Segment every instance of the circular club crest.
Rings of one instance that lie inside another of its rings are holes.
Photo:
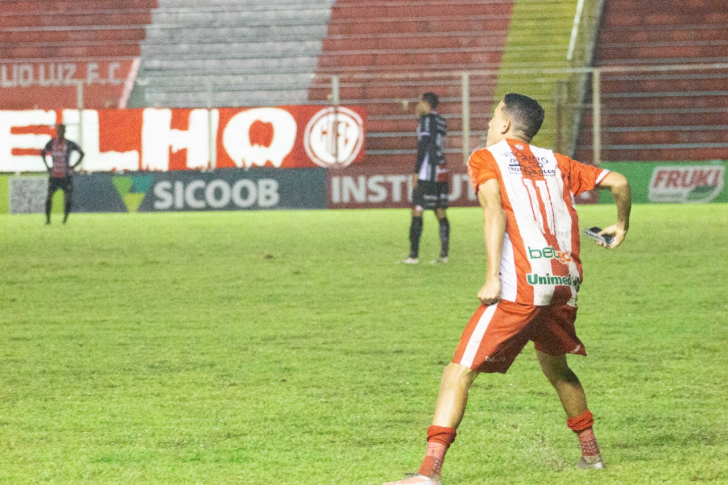
[[[331,107],[321,110],[311,119],[306,128],[304,138],[304,144],[306,152],[312,161],[319,166],[326,168],[342,168],[350,165],[359,154],[362,148],[364,139],[364,131],[363,122],[360,116],[352,110],[342,107],[335,108]]]

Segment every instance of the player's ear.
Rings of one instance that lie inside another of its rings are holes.
[[[506,117],[505,117],[503,121],[503,123],[501,127],[501,134],[504,135],[510,131],[512,127],[512,123],[510,119]]]

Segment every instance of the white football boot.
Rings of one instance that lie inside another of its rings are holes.
[[[580,469],[604,469],[606,466],[600,454],[593,457],[589,457],[588,462],[583,455],[579,462],[575,466],[575,468]]]
[[[422,475],[414,475],[399,481],[393,482],[389,482],[382,485],[442,485],[442,481],[439,479],[432,478]]]

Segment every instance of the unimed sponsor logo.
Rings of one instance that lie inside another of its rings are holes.
[[[533,286],[538,285],[554,285],[573,286],[578,288],[580,281],[578,277],[573,277],[572,275],[564,276],[555,276],[548,273],[544,275],[533,273],[529,273],[527,276],[527,283]]]
[[[232,182],[222,179],[182,181],[174,181],[164,180],[155,183],[153,187],[154,200],[153,204],[154,210],[195,210],[226,209],[271,208],[280,202],[279,184],[277,180],[264,178],[255,181],[243,179]]]
[[[724,184],[725,167],[721,165],[701,165],[699,166],[661,166],[655,167],[650,183],[648,197],[651,202],[710,202],[720,194]]]

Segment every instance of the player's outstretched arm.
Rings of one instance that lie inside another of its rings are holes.
[[[487,254],[487,261],[486,282],[477,295],[483,305],[496,304],[500,299],[501,286],[499,272],[505,233],[506,217],[502,205],[499,182],[495,179],[490,179],[478,187],[478,198],[484,212],[484,235]]]
[[[609,249],[615,248],[621,244],[625,238],[629,228],[629,219],[632,205],[631,194],[631,188],[628,181],[623,175],[616,172],[610,172],[599,184],[598,188],[610,190],[617,206],[617,223],[602,230],[600,234],[614,236],[614,241],[610,244],[597,242],[597,244]]]

